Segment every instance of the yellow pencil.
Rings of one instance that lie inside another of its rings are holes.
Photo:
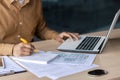
[[[20,37],[20,39],[23,43],[28,44],[28,41],[25,39]],[[35,53],[39,52],[39,50],[35,49],[34,50]]]
[[[28,41],[26,39],[22,38],[20,38],[20,39],[23,43],[28,44]]]

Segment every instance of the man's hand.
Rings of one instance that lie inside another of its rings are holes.
[[[65,42],[63,41],[67,38],[70,38],[76,40],[78,40],[80,36],[79,33],[75,33],[67,32],[63,32],[61,33],[54,39],[60,42]]]
[[[33,45],[29,44],[21,43],[17,44],[16,44],[13,49],[13,56],[25,56],[30,55],[33,51],[35,49]]]

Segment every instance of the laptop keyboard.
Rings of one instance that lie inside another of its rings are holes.
[[[78,46],[76,49],[81,50],[93,50],[96,45],[101,38],[102,37],[86,37]]]

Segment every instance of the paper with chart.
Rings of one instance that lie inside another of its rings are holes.
[[[26,69],[35,75],[40,78],[46,76],[52,79],[52,80],[60,78],[66,76],[80,72],[93,68],[98,67],[98,65],[93,64],[90,66],[85,66],[75,65],[71,65],[61,64],[63,65],[59,64],[43,64],[45,65],[41,64],[28,63],[24,62],[18,61],[16,62],[21,65]]]
[[[56,58],[50,63],[59,64],[66,64],[75,65],[79,65],[90,66],[93,62],[96,56],[96,54],[90,54],[82,53],[78,53],[64,52],[54,52],[50,51],[46,53],[51,54],[57,54],[60,56]]]
[[[52,80],[56,80],[56,79],[70,75],[75,74],[80,72],[85,71],[92,68],[98,67],[98,65],[92,64],[91,66],[87,66],[73,65],[66,65],[68,66],[64,65],[62,68],[61,66],[59,70],[56,66],[56,72],[55,70],[47,75],[47,77],[51,78]]]

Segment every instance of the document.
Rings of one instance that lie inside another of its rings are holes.
[[[57,57],[52,60],[49,64],[39,64],[27,62],[19,60],[16,60],[17,63],[22,66],[29,71],[38,77],[42,77],[46,76],[52,79],[53,80],[66,76],[80,72],[96,67],[98,67],[98,65],[92,64],[96,56],[96,54],[89,54],[79,53],[75,53],[59,52],[55,52],[49,51],[51,52],[45,52],[36,54],[34,53],[35,55],[44,54],[50,55],[55,54],[57,54]]]
[[[27,56],[17,57],[11,56],[12,59],[15,60],[26,62],[32,63],[43,64],[47,64],[53,60],[59,55],[57,54],[46,54],[45,52],[41,51],[41,52],[31,54],[33,55]]]
[[[17,63],[21,65],[26,69],[35,75],[40,78],[46,76],[52,79],[53,80],[55,80],[59,78],[67,76],[73,74],[87,70],[93,68],[98,67],[98,65],[93,64],[89,66],[74,65],[60,64],[43,64],[45,65],[41,64],[39,64],[31,63],[33,64],[20,61],[17,61]]]
[[[64,52],[54,52],[50,51],[46,53],[53,54],[59,54],[59,57],[55,58],[51,63],[56,64],[66,64],[75,65],[79,65],[90,66],[93,62],[95,60],[96,54],[92,54],[82,53],[78,53]]]
[[[47,77],[51,78],[52,80],[56,80],[56,79],[70,75],[84,71],[92,68],[98,67],[98,65],[93,64],[90,66],[83,66],[75,65],[71,66],[73,65],[69,66],[64,66],[60,69],[56,68],[56,72],[55,70],[47,75]]]
[[[0,76],[2,76],[16,73],[26,71],[25,69],[16,63],[11,59],[7,56],[3,56],[4,60],[5,68],[4,69],[0,69]]]

